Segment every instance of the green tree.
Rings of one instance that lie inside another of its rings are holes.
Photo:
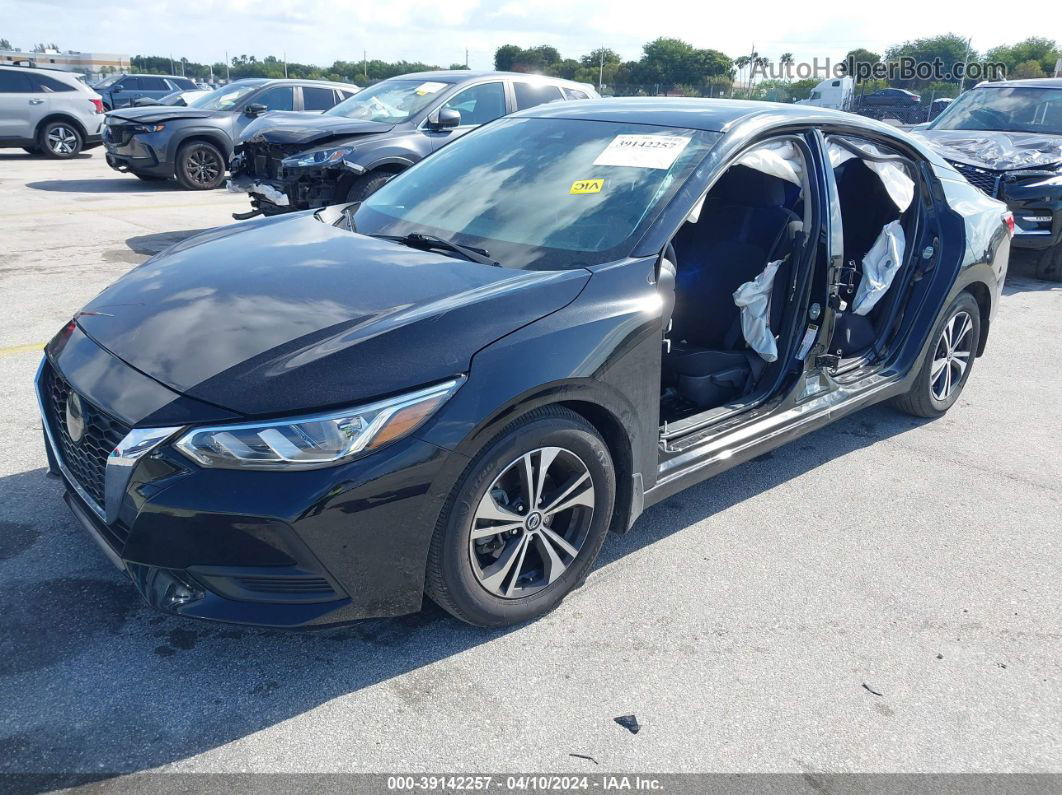
[[[956,34],[951,33],[932,37],[917,39],[889,48],[885,57],[887,61],[896,61],[902,57],[912,58],[917,62],[932,62],[938,58],[945,70],[951,70],[954,65],[965,60],[974,61],[978,60],[976,51],[968,50],[968,40]],[[916,78],[909,80],[898,80],[893,81],[897,86],[918,88],[925,85],[933,79],[923,80]],[[952,78],[951,82],[959,83],[959,78]]]
[[[863,82],[858,73],[857,64],[864,64],[873,65],[878,63],[882,60],[880,54],[874,52],[863,48],[856,48],[848,52],[845,57],[848,73],[855,77],[857,83]]]
[[[523,51],[519,46],[510,44],[500,46],[496,51],[494,59],[495,69],[499,71],[512,71],[517,58],[520,56]]]
[[[0,50],[13,51],[14,49],[9,41],[5,38],[0,38]]]
[[[1029,60],[1019,64],[1011,70],[1008,70],[1008,78],[1015,79],[1019,79],[1042,78],[1046,76],[1040,62],[1036,60]]]
[[[598,48],[585,55],[581,56],[580,61],[584,67],[599,68],[603,61],[604,66],[619,66],[622,60],[619,54],[609,48]]]
[[[1032,37],[1012,45],[1001,45],[991,49],[985,54],[985,61],[1002,63],[1006,68],[1008,77],[1014,77],[1019,66],[1024,66],[1023,71],[1034,71],[1028,62],[1033,61],[1038,63],[1043,75],[1050,75],[1054,73],[1055,65],[1062,52],[1054,40],[1041,37]]]
[[[807,78],[790,82],[787,86],[789,100],[794,102],[798,100],[808,99],[812,90],[821,82],[818,78]]]

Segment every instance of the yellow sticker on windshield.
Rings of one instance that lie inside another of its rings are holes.
[[[573,182],[570,189],[570,194],[587,194],[598,193],[603,189],[604,179],[585,179]]]

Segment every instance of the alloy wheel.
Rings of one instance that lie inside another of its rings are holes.
[[[505,467],[486,491],[474,514],[469,540],[469,552],[473,572],[480,585],[495,596],[510,599],[522,598],[545,588],[562,576],[578,556],[590,529],[595,503],[593,480],[585,463],[574,453],[561,447],[543,447],[526,453]]]
[[[930,375],[930,389],[934,398],[942,402],[947,401],[959,386],[970,363],[973,339],[971,333],[973,326],[973,320],[968,312],[962,311],[955,314],[944,327],[935,349]]]
[[[214,153],[206,149],[197,149],[188,155],[187,166],[187,171],[191,180],[200,185],[208,185],[213,183],[220,174],[221,164]]]
[[[67,126],[61,125],[56,125],[49,130],[47,134],[47,142],[50,149],[57,155],[71,155],[76,151],[78,140],[77,134]]]

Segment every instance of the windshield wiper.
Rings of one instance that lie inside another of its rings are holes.
[[[376,234],[367,236],[375,238],[388,240],[412,247],[424,250],[436,249],[450,251],[460,255],[470,261],[482,264],[500,267],[500,263],[490,258],[487,250],[482,248],[466,246],[433,235],[418,233],[411,233],[406,235],[384,235]]]

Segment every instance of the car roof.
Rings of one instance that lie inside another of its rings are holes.
[[[575,87],[587,85],[576,81],[557,77],[527,73],[498,71],[450,70],[437,70],[396,75],[388,80],[405,79],[414,80],[418,79],[452,83],[496,77],[515,78],[536,82],[544,82],[567,85]]]
[[[348,89],[353,88],[359,88],[355,84],[314,79],[292,78],[244,78],[232,81],[229,85],[237,83],[258,84],[258,85],[275,84],[317,85],[331,87],[339,87]]]
[[[546,104],[512,114],[515,117],[566,118],[585,120],[620,122],[712,131],[724,131],[738,121],[756,116],[772,116],[780,119],[838,121],[851,125],[862,125],[879,129],[877,124],[866,124],[864,117],[839,111],[809,106],[758,101],[696,98],[665,98],[633,97],[590,100]]]
[[[1062,77],[1058,78],[1040,78],[1017,80],[1009,80],[979,83],[975,88],[1008,87],[1060,88],[1062,88]]]

